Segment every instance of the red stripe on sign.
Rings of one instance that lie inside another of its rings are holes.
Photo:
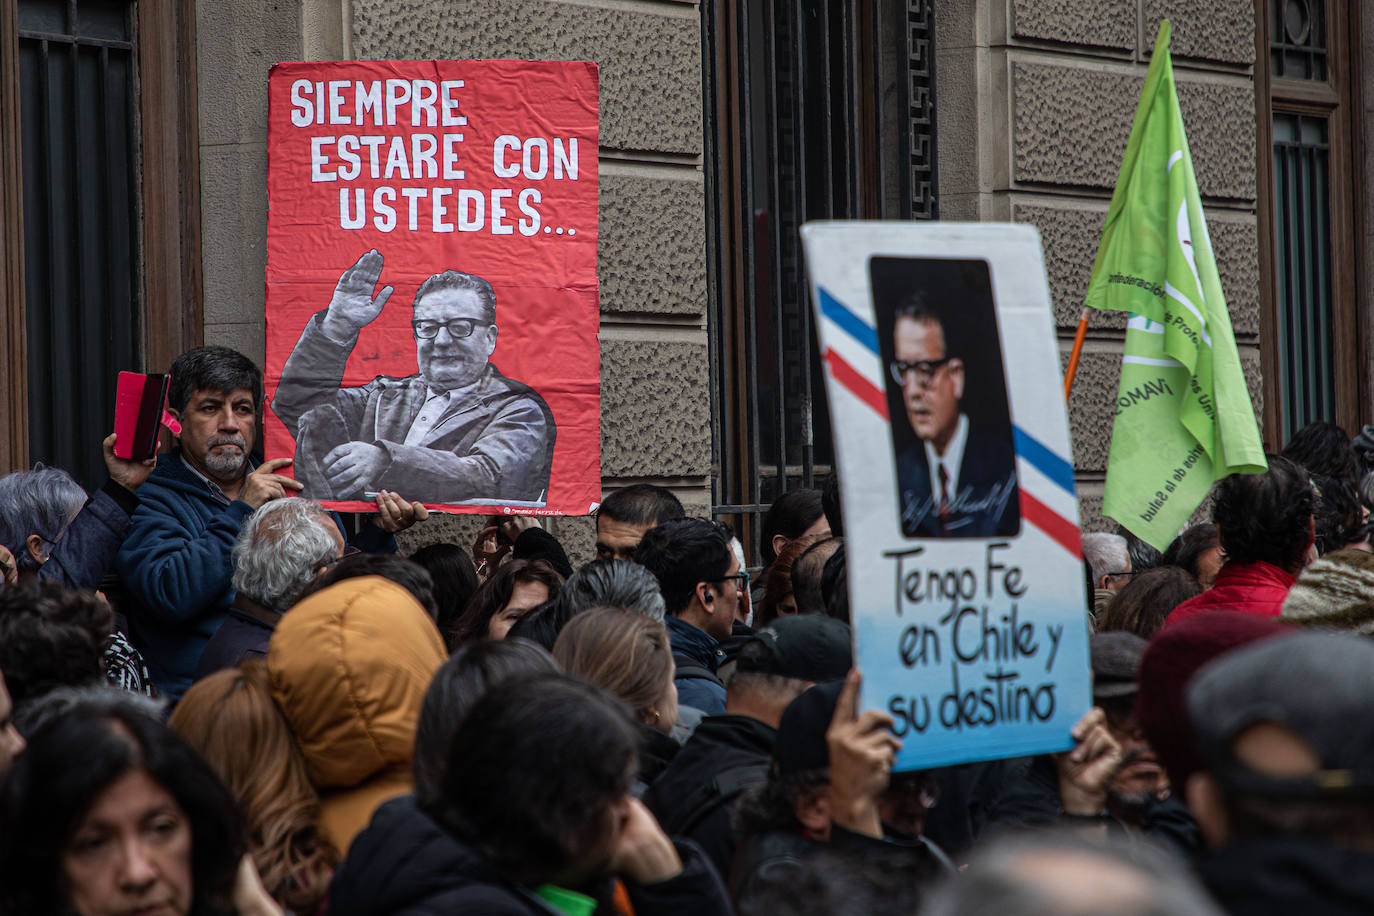
[[[862,400],[885,420],[889,417],[885,394],[876,387],[865,377],[832,349],[826,349],[824,357],[835,380]]]
[[[1022,517],[1049,536],[1077,559],[1082,559],[1080,530],[1076,526],[1052,510],[1022,487],[1019,491]]]

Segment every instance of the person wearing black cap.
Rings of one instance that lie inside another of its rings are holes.
[[[740,649],[727,692],[725,715],[704,718],[689,740],[645,793],[644,801],[670,835],[694,839],[724,876],[728,874],[736,848],[730,820],[731,809],[743,790],[766,780],[778,723],[789,703],[814,683],[842,678],[851,666],[852,649],[849,626],[828,617],[805,615],[780,619],[753,634]]]
[[[1198,866],[1203,883],[1228,912],[1262,915],[1301,912],[1337,916],[1374,913],[1374,714],[1374,642],[1345,634],[1303,632],[1264,640],[1228,653],[1201,669],[1187,688],[1187,713],[1205,769],[1188,776],[1186,798],[1213,853]]]
[[[884,796],[914,795],[925,808],[935,805],[935,778],[926,772],[892,775],[891,768],[902,743],[891,734],[892,717],[877,710],[858,711],[860,675],[855,669],[845,679],[817,685],[799,696],[782,715],[767,782],[747,793],[735,814],[741,845],[728,883],[740,913],[771,913],[778,897],[812,869],[840,859],[868,875],[868,884],[881,884],[881,908],[867,912],[914,913],[920,888],[933,879],[952,872],[954,868],[939,847],[920,836],[920,821],[914,823],[914,833],[896,833],[883,824]]]

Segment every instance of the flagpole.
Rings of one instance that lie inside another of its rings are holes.
[[[1064,396],[1067,405],[1071,393],[1089,322],[1090,308],[1084,307],[1078,324],[1074,341],[1065,373],[1064,384]]]

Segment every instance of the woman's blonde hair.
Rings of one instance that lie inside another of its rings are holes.
[[[553,647],[552,654],[565,672],[607,690],[630,705],[641,722],[651,725],[655,720],[674,669],[668,636],[664,625],[642,614],[615,607],[597,607],[577,615],[564,626]]]
[[[245,819],[251,853],[265,887],[273,897],[293,911],[313,913],[328,887],[328,876],[319,873],[337,865],[341,857],[318,832],[319,797],[309,779],[305,761],[285,719],[273,699],[265,660],[250,660],[238,668],[221,670],[193,684],[177,705],[168,722],[220,775],[238,802]]]

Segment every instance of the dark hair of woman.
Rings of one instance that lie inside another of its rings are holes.
[[[774,500],[765,515],[761,525],[760,556],[764,565],[772,564],[779,552],[774,543],[774,536],[780,535],[789,541],[799,537],[824,516],[821,490],[808,488],[790,490]]]
[[[321,834],[318,825],[320,806],[318,793],[310,779],[307,764],[288,723],[272,697],[270,678],[265,659],[252,659],[235,668],[222,669],[194,683],[175,707],[167,723],[216,771],[234,796],[243,816],[250,851],[266,891],[293,912],[314,912],[327,891],[329,879],[341,856]]]
[[[412,763],[417,801],[428,810],[436,810],[440,803],[450,747],[454,735],[468,712],[492,687],[513,677],[558,672],[558,666],[548,652],[534,643],[518,638],[509,638],[501,641],[480,640],[456,650],[449,660],[438,670],[425,694],[418,719]]]
[[[439,611],[434,592],[434,581],[426,569],[414,561],[391,554],[358,553],[344,556],[324,571],[302,594],[301,599],[347,579],[376,575],[386,579],[406,589],[433,619],[437,620]]]
[[[1313,421],[1297,431],[1290,439],[1281,452],[1283,457],[1301,466],[1313,477],[1325,476],[1342,478],[1354,485],[1358,484],[1361,472],[1360,458],[1344,428],[1326,421]]]
[[[1096,632],[1122,631],[1129,632],[1148,640],[1162,627],[1167,617],[1179,604],[1201,593],[1201,588],[1195,575],[1178,566],[1161,566],[1137,574],[1114,596],[1099,615],[1096,628]]]
[[[1163,555],[1162,566],[1177,566],[1183,568],[1196,578],[1199,573],[1199,558],[1208,551],[1220,546],[1220,537],[1215,523],[1199,523],[1186,529],[1169,544]]]
[[[550,653],[561,630],[568,620],[569,605],[562,598],[560,592],[560,598],[547,602],[522,616],[512,627],[507,634],[507,639],[518,639],[534,643]]]
[[[1278,455],[1266,455],[1268,470],[1262,474],[1232,474],[1217,482],[1213,489],[1213,515],[1229,565],[1239,565],[1266,562],[1292,572],[1303,568],[1310,541],[1312,518],[1316,496],[1308,473],[1304,468]]]
[[[411,555],[410,559],[428,571],[433,581],[433,592],[437,610],[436,622],[441,634],[448,634],[457,622],[463,610],[480,585],[471,556],[462,548],[454,544],[438,543],[422,548]]]
[[[0,789],[0,912],[23,914],[70,912],[63,859],[73,835],[101,794],[127,773],[141,771],[173,797],[187,817],[191,833],[192,915],[215,916],[234,913],[231,898],[245,842],[235,800],[211,768],[168,727],[131,706],[103,703],[76,706],[62,716],[49,721],[28,738],[28,750],[19,756]]]
[[[505,879],[526,886],[569,880],[569,872],[591,851],[601,847],[614,830],[615,805],[627,797],[637,753],[638,731],[628,707],[602,690],[564,675],[553,674],[508,680],[490,689],[461,723],[451,745],[439,820],[459,837],[479,850]]]
[[[50,583],[27,582],[0,588],[0,670],[4,671],[10,695],[16,707],[22,707],[57,687],[77,687],[102,683],[104,671],[102,657],[104,646],[112,631],[113,616],[108,604],[88,592],[72,592]]]
[[[822,575],[821,583],[822,593],[826,603],[826,612],[828,616],[850,624],[850,610],[848,597],[846,555],[845,549],[841,547],[827,560]]]
[[[517,585],[528,583],[542,583],[549,593],[546,602],[556,598],[564,579],[546,563],[539,560],[513,560],[499,567],[472,596],[451,631],[444,634],[450,650],[477,640],[487,638],[490,621],[510,603]]]
[[[780,616],[797,613],[797,609],[791,575],[792,566],[798,557],[812,546],[825,538],[819,534],[808,537],[797,537],[788,542],[766,568],[763,575],[764,591],[753,624],[756,629],[767,626]]]
[[[1357,489],[1349,480],[1333,477],[1313,477],[1316,498],[1313,506],[1314,542],[1319,555],[1343,549],[1368,537],[1368,529]]]

